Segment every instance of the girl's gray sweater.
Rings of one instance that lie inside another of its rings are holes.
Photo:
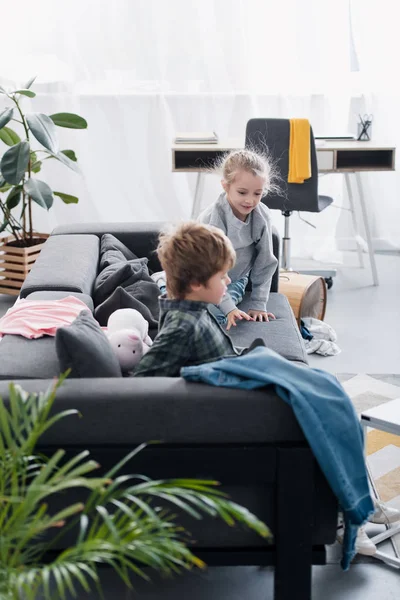
[[[236,253],[236,264],[229,273],[230,278],[235,281],[250,274],[252,285],[250,308],[256,310],[261,310],[265,311],[270,290],[271,280],[277,265],[277,260],[273,254],[272,247],[272,227],[269,209],[260,202],[243,223],[234,214],[224,192],[218,199],[201,213],[198,219],[201,223],[213,225],[221,229],[231,241]],[[220,307],[224,314],[227,314],[235,308],[235,304],[228,292],[221,302]]]

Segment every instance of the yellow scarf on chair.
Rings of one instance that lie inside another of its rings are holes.
[[[304,183],[304,180],[311,177],[310,142],[310,122],[306,119],[290,119],[289,161],[288,183]]]

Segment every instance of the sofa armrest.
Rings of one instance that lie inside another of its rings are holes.
[[[21,299],[37,291],[60,291],[75,292],[91,296],[92,288],[97,274],[99,259],[99,239],[93,235],[82,235],[64,236],[50,236],[47,240],[36,261],[34,266],[26,278],[20,293]]]

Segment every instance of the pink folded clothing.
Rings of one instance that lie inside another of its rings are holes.
[[[58,328],[72,323],[82,310],[89,310],[86,304],[74,296],[68,296],[68,297],[56,300],[18,300],[6,313],[0,320],[0,340],[3,335],[9,334],[18,335],[31,339],[35,339],[45,335],[54,336]]]

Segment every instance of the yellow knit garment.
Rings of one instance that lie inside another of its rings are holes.
[[[308,119],[290,119],[289,163],[288,183],[304,183],[304,180],[311,177],[310,142],[310,125]]]

